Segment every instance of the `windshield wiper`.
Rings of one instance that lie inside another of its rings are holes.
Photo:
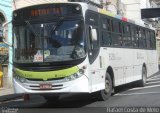
[[[53,28],[53,33],[57,28],[57,27],[61,25],[61,24],[64,19],[64,17],[60,17],[60,18],[56,24]]]
[[[25,21],[25,22],[29,27],[33,34],[37,37],[39,37],[38,34],[34,29],[32,25],[31,25],[29,21]]]

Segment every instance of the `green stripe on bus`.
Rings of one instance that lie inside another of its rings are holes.
[[[15,70],[16,74],[20,76],[25,78],[36,79],[41,79],[46,80],[56,78],[60,78],[69,76],[79,71],[79,68],[76,66],[68,69],[59,70],[55,71],[41,72],[26,71],[18,69]]]

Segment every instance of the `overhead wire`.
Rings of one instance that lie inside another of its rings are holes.
[[[16,7],[15,0],[13,0],[13,3],[16,10]]]

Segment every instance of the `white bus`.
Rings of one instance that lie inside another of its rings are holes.
[[[36,93],[47,94],[47,93],[59,95],[66,93],[96,93],[98,98],[105,101],[111,94],[114,88],[118,86],[136,81],[138,81],[140,86],[144,86],[147,78],[158,71],[158,61],[157,57],[155,33],[154,30],[138,25],[128,19],[111,13],[97,6],[91,2],[87,3],[83,2],[63,2],[57,3],[51,3],[39,4],[17,9],[13,13],[13,66],[14,66],[13,73],[15,93]]]

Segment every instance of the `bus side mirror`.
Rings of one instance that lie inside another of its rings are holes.
[[[13,45],[9,43],[7,39],[6,39],[8,32],[7,28],[8,24],[9,24],[13,21],[10,21],[5,23],[4,22],[3,27],[2,38],[3,42],[9,46],[9,47],[13,47]]]
[[[96,43],[98,39],[97,29],[92,27],[93,26],[89,26],[89,39],[90,45],[90,49],[93,50],[95,45],[95,41]]]

